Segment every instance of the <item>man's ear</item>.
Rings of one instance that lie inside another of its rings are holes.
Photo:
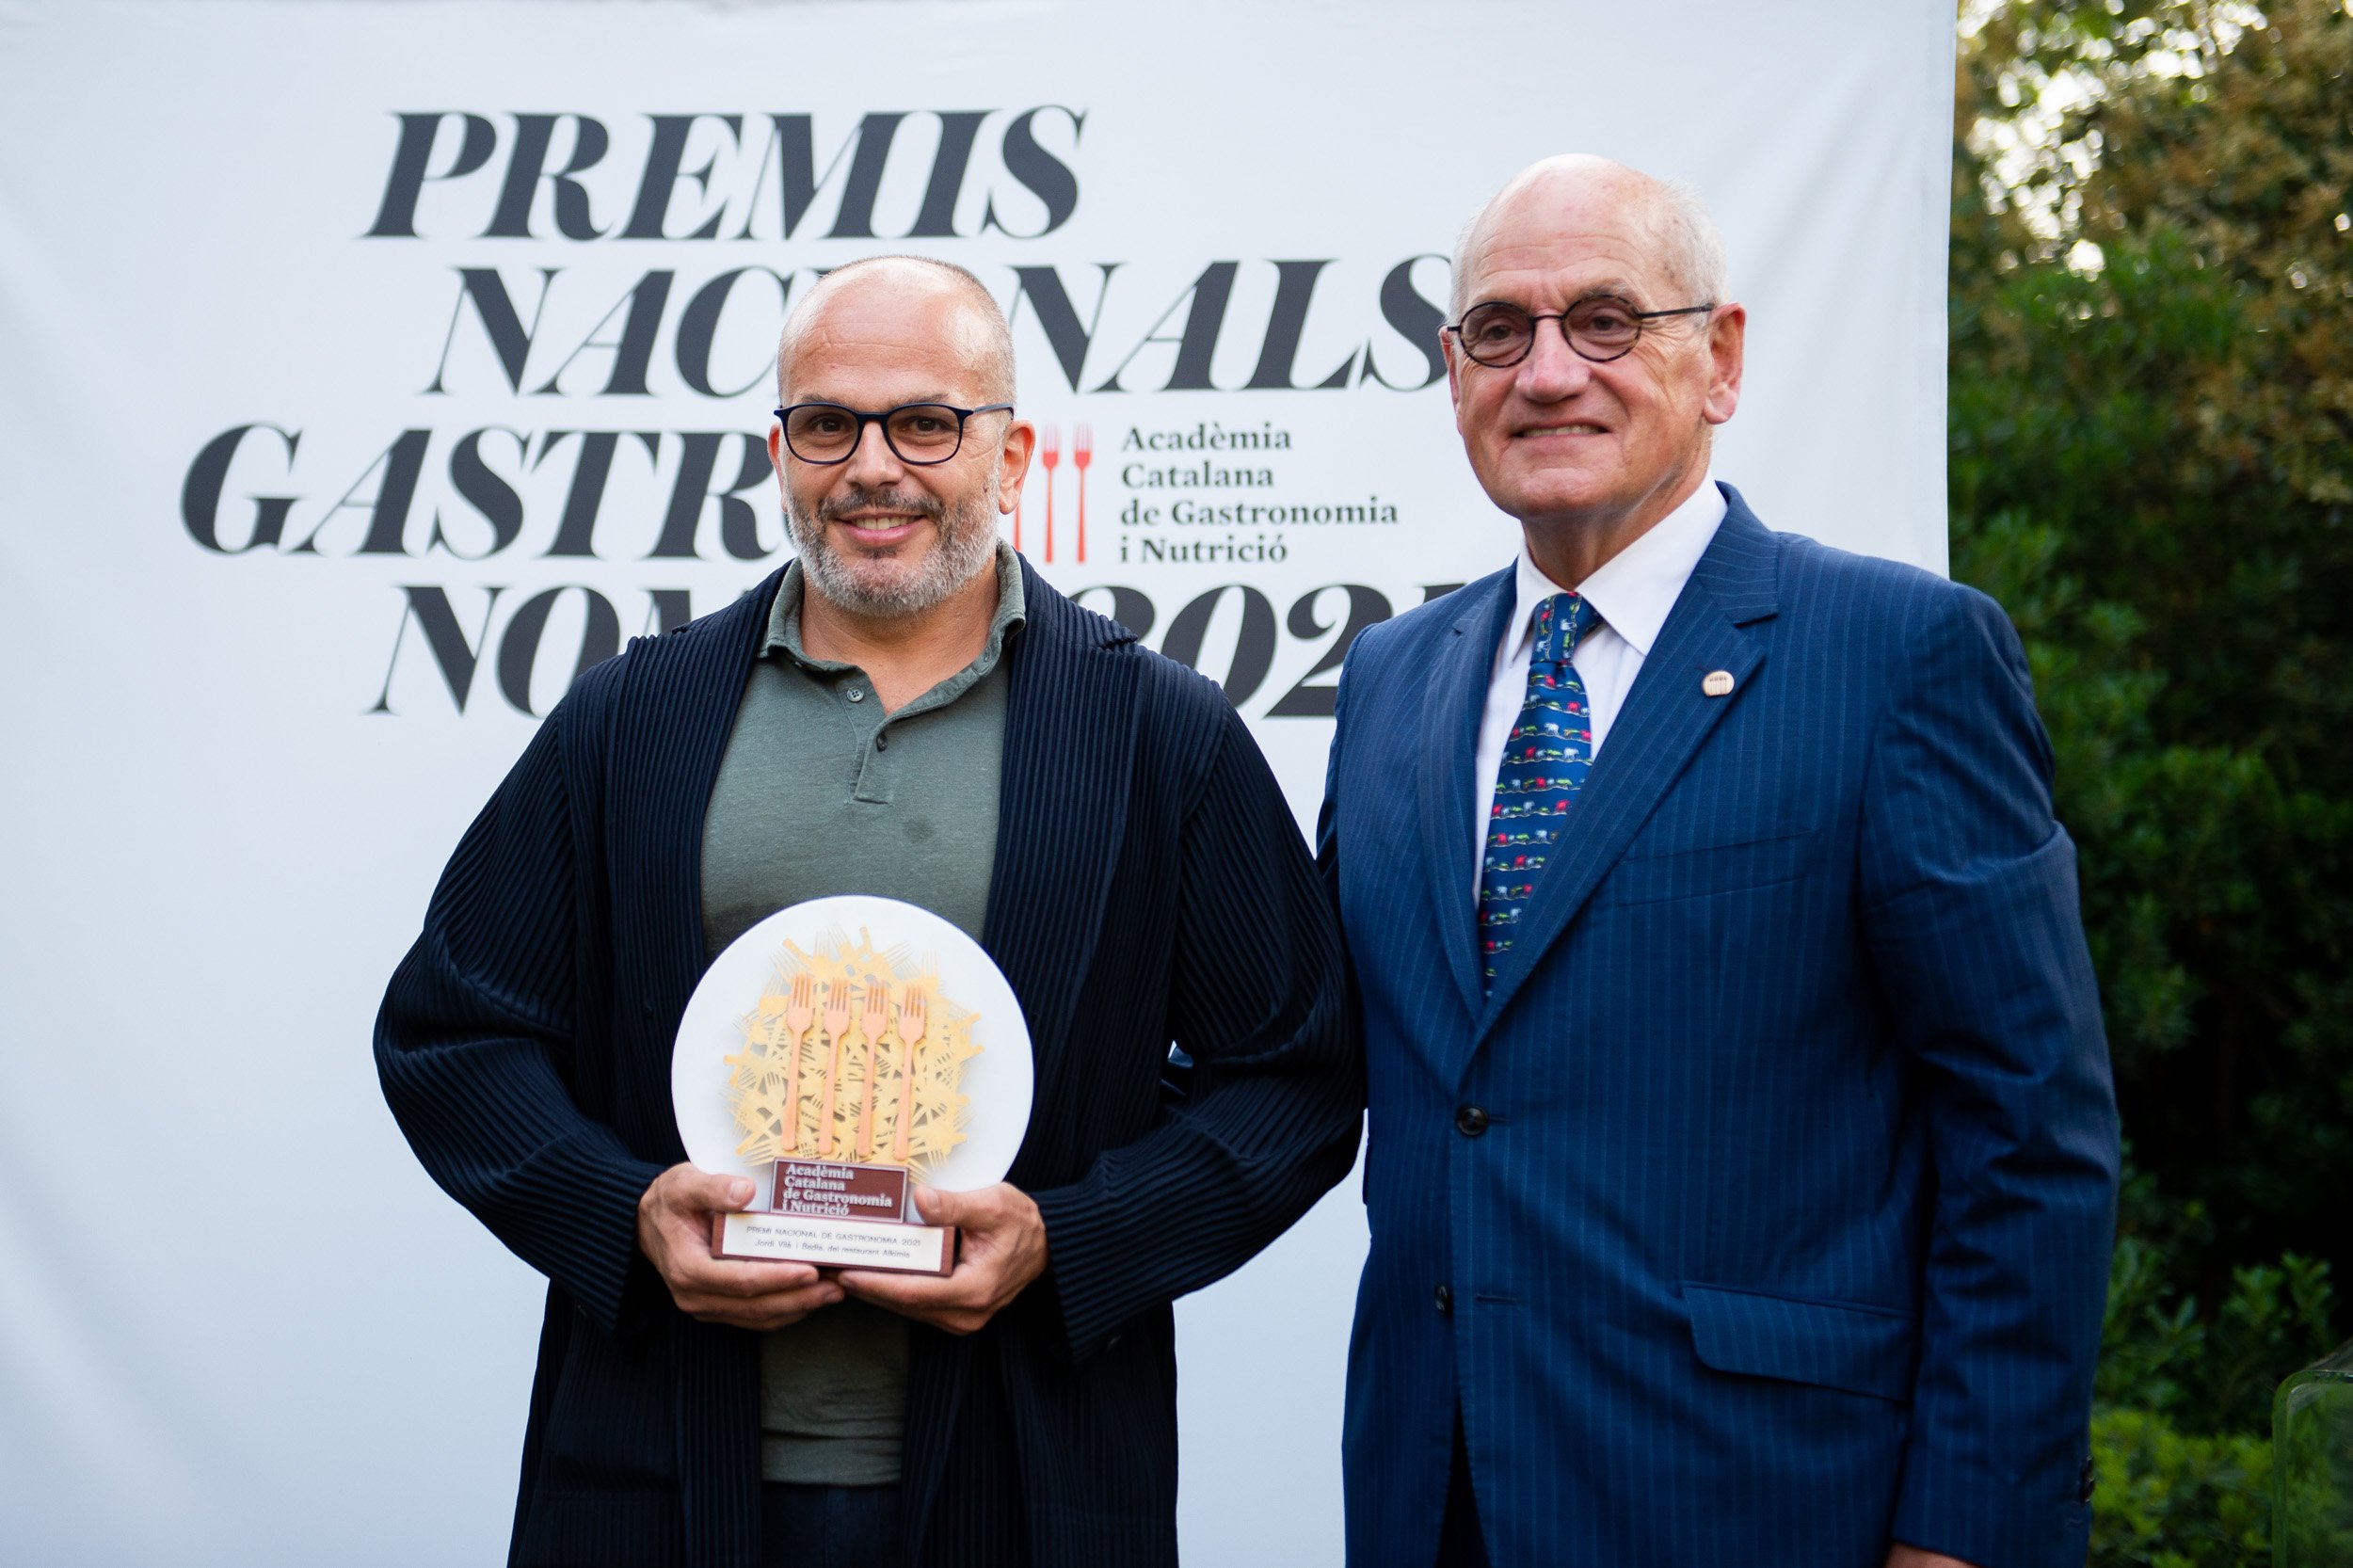
[[[1740,392],[1744,364],[1746,312],[1743,305],[1736,303],[1721,308],[1710,320],[1707,347],[1711,361],[1710,384],[1702,411],[1710,424],[1728,423],[1736,411]]]
[[[1000,457],[999,504],[1000,515],[1012,515],[1019,504],[1036,440],[1036,426],[1030,422],[1016,419],[1010,423],[1000,446]]]
[[[1459,431],[1461,427],[1461,361],[1458,358],[1458,345],[1453,335],[1441,328],[1439,337],[1445,362],[1450,404],[1454,408]]]

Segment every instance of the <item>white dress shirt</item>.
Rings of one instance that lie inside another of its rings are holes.
[[[1586,693],[1594,759],[1666,619],[1723,520],[1728,504],[1710,476],[1678,507],[1599,568],[1577,588],[1604,622],[1579,641],[1571,661]],[[1515,607],[1496,651],[1473,765],[1478,785],[1471,898],[1478,899],[1496,781],[1506,743],[1523,707],[1532,649],[1532,615],[1542,600],[1568,589],[1549,579],[1534,563],[1524,541],[1515,568]]]

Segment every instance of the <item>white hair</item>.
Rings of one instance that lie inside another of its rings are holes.
[[[1658,235],[1671,276],[1694,296],[1689,303],[1724,304],[1730,293],[1727,263],[1721,236],[1702,197],[1694,187],[1680,180],[1659,182]]]
[[[1674,304],[1721,304],[1729,296],[1728,264],[1720,232],[1696,188],[1684,182],[1661,180],[1628,167],[1595,159],[1634,184],[1646,199],[1652,240],[1669,277],[1690,296]],[[1466,264],[1497,208],[1522,185],[1562,159],[1548,158],[1521,171],[1486,201],[1461,230],[1452,257],[1451,313],[1458,321],[1468,303]]]

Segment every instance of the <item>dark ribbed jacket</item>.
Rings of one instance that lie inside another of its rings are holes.
[[[1036,1198],[1048,1230],[1048,1272],[984,1331],[963,1339],[918,1326],[911,1341],[903,1494],[916,1560],[925,1564],[1174,1564],[1176,1469],[1173,1298],[1221,1278],[1278,1235],[1347,1171],[1356,1147],[1362,1067],[1333,920],[1291,816],[1257,749],[1217,687],[1053,591],[1024,564],[1028,626],[1011,644],[1000,826],[983,941],[1022,1002],[1037,1077],[1032,1125],[1008,1179]],[[509,1560],[516,1564],[748,1567],[759,1558],[758,1336],[684,1318],[635,1245],[636,1202],[655,1175],[682,1159],[668,1075],[675,1028],[703,968],[698,882],[703,813],[781,573],[741,601],[587,671],[550,716],[458,847],[382,1003],[375,1053],[391,1109],[432,1177],[550,1281]],[[1162,1082],[1172,1039],[1196,1064],[1181,1097]]]

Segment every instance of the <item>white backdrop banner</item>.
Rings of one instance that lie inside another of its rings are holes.
[[[781,314],[824,268],[880,250],[924,251],[974,268],[1013,316],[1023,408],[1045,431],[1018,543],[1051,581],[1222,681],[1311,819],[1341,651],[1358,630],[1507,562],[1516,536],[1470,479],[1452,428],[1436,343],[1458,227],[1520,165],[1553,151],[1596,151],[1695,184],[1717,212],[1753,322],[1745,401],[1716,458],[1770,525],[1944,567],[1944,293],[1952,48],[1950,0],[1740,0],[1083,4],[1069,0],[795,4],[0,0],[0,565],[7,760],[0,785],[0,1559],[28,1564],[492,1564],[504,1553],[542,1283],[426,1181],[383,1107],[368,1050],[373,1010],[457,835],[576,671],[638,635],[722,607],[782,561],[785,537],[762,445]],[[1181,1307],[1184,1544],[1202,1564],[1337,1564],[1341,1377],[1363,1222],[1353,1178],[1262,1259]]]

